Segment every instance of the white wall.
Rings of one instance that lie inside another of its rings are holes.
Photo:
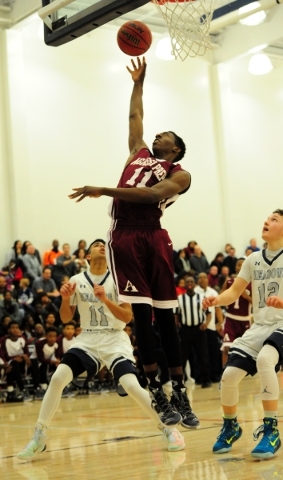
[[[49,247],[53,238],[58,238],[61,244],[68,241],[74,250],[80,237],[89,241],[96,236],[105,236],[109,223],[107,209],[110,198],[87,199],[78,204],[67,199],[72,187],[90,185],[116,186],[128,152],[127,144],[129,99],[132,87],[131,78],[125,67],[131,59],[120,52],[116,44],[116,30],[105,26],[62,47],[47,47],[38,35],[40,20],[32,16],[28,21],[6,32],[12,151],[11,159],[15,194],[10,194],[8,209],[15,214],[16,220],[12,228],[8,228],[9,219],[2,215],[4,241],[0,246],[1,263],[7,248],[16,238],[29,239],[43,252]],[[234,243],[238,254],[242,254],[249,238],[255,236],[261,245],[260,233],[263,220],[275,208],[283,206],[280,181],[283,176],[282,156],[283,148],[278,140],[283,122],[282,105],[282,68],[262,77],[253,77],[248,74],[243,58],[220,66],[217,72],[217,81],[212,81],[209,65],[200,59],[188,59],[184,62],[163,62],[156,59],[153,46],[147,54],[148,68],[144,94],[145,124],[145,140],[150,145],[156,132],[170,129],[182,136],[187,144],[187,154],[181,165],[192,173],[192,188],[164,213],[163,226],[169,230],[176,249],[185,246],[189,240],[195,239],[200,243],[210,260],[228,241]]]

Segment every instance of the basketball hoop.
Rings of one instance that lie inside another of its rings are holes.
[[[169,32],[171,39],[172,53],[176,59],[180,58],[183,62],[188,56],[193,57],[204,55],[207,49],[212,48],[210,43],[209,34],[210,22],[212,18],[216,0],[150,0],[156,5],[157,9],[161,14],[168,26]]]

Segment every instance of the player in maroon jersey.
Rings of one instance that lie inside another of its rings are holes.
[[[226,307],[224,330],[223,334],[222,357],[223,367],[227,362],[229,349],[234,340],[244,334],[246,330],[250,328],[251,310],[252,297],[251,296],[251,285],[249,284],[246,289],[236,301]],[[228,277],[224,283],[221,293],[230,287],[234,282],[235,278]],[[238,274],[244,261],[244,258],[239,258],[236,263],[236,275]]]
[[[80,201],[87,197],[97,198],[102,195],[113,197],[111,208],[112,223],[108,236],[108,263],[119,290],[119,301],[130,302],[134,312],[137,342],[155,409],[167,413],[170,418],[174,417],[177,423],[181,420],[183,427],[196,427],[200,423],[191,409],[184,385],[179,336],[174,321],[173,308],[178,306],[174,281],[172,242],[166,230],[160,227],[160,218],[165,208],[174,202],[180,194],[185,193],[190,187],[191,175],[174,162],[182,159],[186,149],[183,140],[170,130],[156,135],[152,146],[153,154],[143,140],[143,86],[146,70],[146,61],[138,58],[136,63],[131,59],[133,70],[127,67],[134,83],[130,104],[129,125],[129,143],[130,155],[124,168],[117,188],[91,187],[76,188],[69,198]],[[173,386],[173,392],[170,404],[162,389],[157,368],[154,334],[152,328],[152,308],[159,328],[162,345],[165,353]]]

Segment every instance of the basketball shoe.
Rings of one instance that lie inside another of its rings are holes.
[[[158,415],[162,424],[168,426],[172,426],[177,425],[181,421],[182,417],[178,412],[174,410],[165,393],[162,388],[160,389],[154,389],[149,387],[149,391],[150,397],[152,401],[152,407]]]
[[[173,390],[171,400],[171,404],[174,409],[179,412],[182,418],[181,421],[182,426],[186,428],[195,428],[199,426],[200,422],[196,416],[193,412],[186,392],[186,388],[182,388],[181,391],[177,391]]]
[[[278,450],[281,446],[281,443],[279,431],[277,428],[277,419],[273,418],[269,418],[265,417],[263,420],[264,423],[254,431],[253,435],[255,442],[262,433],[263,437],[255,448],[251,453],[251,456],[258,458],[269,458],[273,456]]]
[[[22,460],[29,459],[42,452],[46,450],[46,437],[41,426],[37,425],[35,427],[34,434],[31,440],[26,446],[25,448],[16,454],[17,458],[22,459]]]
[[[159,428],[162,430],[163,434],[163,439],[167,441],[167,447],[168,451],[179,451],[184,449],[185,447],[185,443],[183,435],[175,428],[168,428],[160,426]]]
[[[228,419],[224,418],[224,423],[216,442],[213,446],[213,453],[219,454],[226,453],[230,451],[234,442],[240,438],[242,434],[242,430],[237,421],[236,417],[233,419]]]

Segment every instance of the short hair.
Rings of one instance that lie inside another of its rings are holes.
[[[9,330],[11,326],[15,324],[19,327],[19,325],[17,321],[13,320],[11,320],[8,324],[7,326],[8,330]]]
[[[76,323],[75,322],[71,320],[71,321],[68,322],[63,325],[63,331],[65,327],[68,326],[74,326],[72,327],[76,328]]]
[[[283,216],[283,209],[276,209],[276,210],[272,212],[275,213],[276,213],[280,215],[281,216]]]
[[[20,281],[20,283],[21,283],[28,287],[30,283],[30,280],[27,278],[23,277]]]
[[[175,144],[178,148],[182,149],[181,150],[177,155],[173,162],[174,163],[181,160],[184,156],[186,151],[186,146],[182,138],[172,131],[169,132],[174,136],[175,140]]]
[[[94,240],[90,245],[87,250],[87,254],[89,254],[91,249],[92,245],[98,242],[100,242],[104,244],[104,245],[106,244],[105,240],[99,238],[95,240]]]
[[[45,266],[42,271],[43,272],[45,272],[47,269],[51,271],[52,273],[52,270],[50,266]]]
[[[50,327],[46,328],[46,332],[45,330],[46,335],[51,332],[56,332],[54,333],[58,334],[57,328],[52,326],[53,327]]]

